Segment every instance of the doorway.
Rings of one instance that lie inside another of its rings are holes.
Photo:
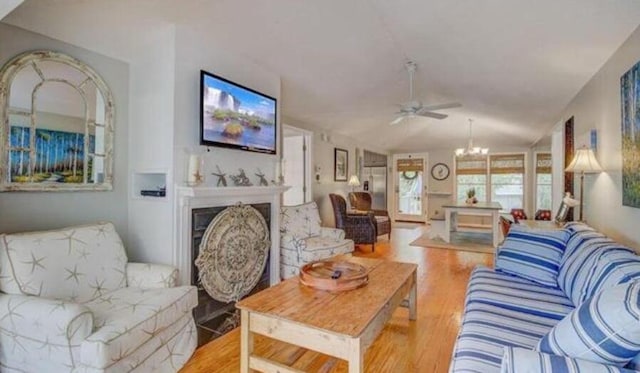
[[[394,171],[393,178],[395,195],[395,199],[394,217],[396,221],[401,221],[418,222],[422,223],[426,222],[428,208],[427,203],[427,182],[425,170],[428,169],[428,153],[416,153],[414,154],[398,154],[394,155]]]
[[[311,201],[311,159],[310,159],[312,139],[312,132],[283,124],[283,148],[282,167],[285,185],[290,186],[290,189],[283,193],[283,205],[289,206],[302,204]]]

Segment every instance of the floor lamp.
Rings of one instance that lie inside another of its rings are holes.
[[[602,172],[602,169],[598,162],[592,149],[586,147],[582,147],[576,151],[574,158],[564,171],[569,172],[580,173],[580,206],[579,221],[583,221],[583,209],[584,177],[585,173],[597,173]]]

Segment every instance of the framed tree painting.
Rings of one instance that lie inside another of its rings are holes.
[[[640,62],[635,65],[621,77],[621,121],[622,143],[622,193],[623,205],[638,208],[640,205],[640,110],[638,110],[640,103]]]
[[[334,181],[348,181],[348,151],[344,149],[334,148]]]

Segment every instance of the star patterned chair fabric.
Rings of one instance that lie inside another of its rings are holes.
[[[291,206],[281,206],[281,278],[286,279],[298,275],[300,267],[310,262],[329,258],[337,255],[353,253],[354,249],[353,240],[345,239],[344,230],[322,227],[318,207],[314,201],[306,204]]]
[[[0,371],[17,372],[110,372],[155,371],[174,372],[181,368],[195,350],[197,337],[191,310],[198,304],[196,287],[188,286],[176,287],[177,269],[170,266],[128,262],[123,243],[110,222],[51,231],[0,235]]]

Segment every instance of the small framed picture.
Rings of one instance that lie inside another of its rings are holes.
[[[335,148],[334,153],[334,181],[348,181],[348,151],[344,149]]]
[[[555,218],[555,222],[559,224],[562,223],[566,222],[567,215],[569,211],[570,207],[563,201],[560,206],[557,213]]]

